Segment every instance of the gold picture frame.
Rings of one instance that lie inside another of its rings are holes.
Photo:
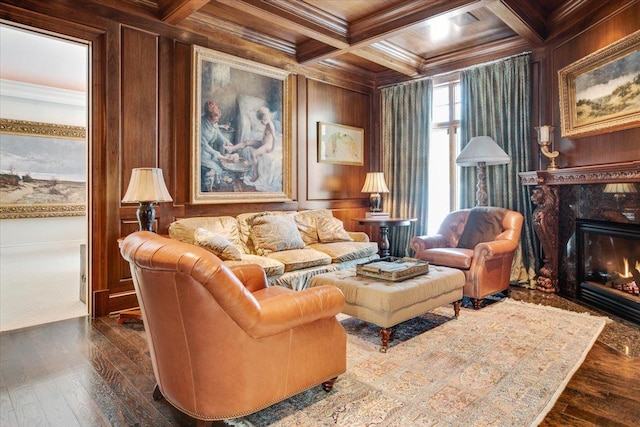
[[[191,204],[270,202],[292,201],[293,164],[292,137],[294,133],[292,112],[295,99],[295,78],[290,72],[194,45],[192,51],[192,77]]]
[[[3,154],[0,165],[0,219],[36,218],[78,216],[86,215],[86,194],[87,158],[86,129],[82,127],[8,119],[0,119],[0,144]]]
[[[640,126],[640,30],[629,35],[563,68],[558,71],[560,103],[561,133],[562,137],[582,137],[617,131]]]
[[[324,122],[318,122],[318,162],[334,164],[364,166],[364,129],[356,127]]]

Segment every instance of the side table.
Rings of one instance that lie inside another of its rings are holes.
[[[417,218],[356,218],[359,224],[365,226],[380,227],[380,238],[378,243],[379,247],[379,254],[382,258],[390,256],[390,244],[388,236],[389,227],[393,227],[408,226],[417,221]]]

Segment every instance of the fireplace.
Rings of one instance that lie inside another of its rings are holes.
[[[640,325],[640,227],[636,224],[622,223],[584,219],[577,219],[576,224],[576,269],[578,288],[577,296],[578,300],[622,318],[626,319]]]

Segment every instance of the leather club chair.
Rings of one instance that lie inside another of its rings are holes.
[[[472,299],[474,308],[479,309],[483,298],[502,291],[508,292],[512,262],[519,242],[523,220],[523,216],[519,212],[497,207],[477,207],[475,208],[455,211],[447,214],[436,235],[414,237],[410,242],[410,246],[415,252],[415,257],[433,264],[461,269],[465,273],[466,281],[462,294]]]
[[[210,421],[245,416],[320,384],[329,392],[337,376],[346,371],[346,333],[335,316],[343,309],[344,297],[340,290],[329,285],[296,292],[280,286],[268,287],[264,271],[258,265],[244,265],[228,268],[215,255],[200,247],[159,236],[151,231],[134,232],[121,242],[121,253],[130,264],[135,290],[141,310],[157,385],[153,397],[158,400],[163,397],[179,410],[198,420],[198,425],[208,425]]]

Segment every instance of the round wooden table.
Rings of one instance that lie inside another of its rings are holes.
[[[388,236],[389,227],[409,226],[418,219],[416,218],[356,218],[359,224],[365,226],[380,227],[380,238],[378,243],[379,247],[379,254],[381,258],[390,256],[390,244]]]

